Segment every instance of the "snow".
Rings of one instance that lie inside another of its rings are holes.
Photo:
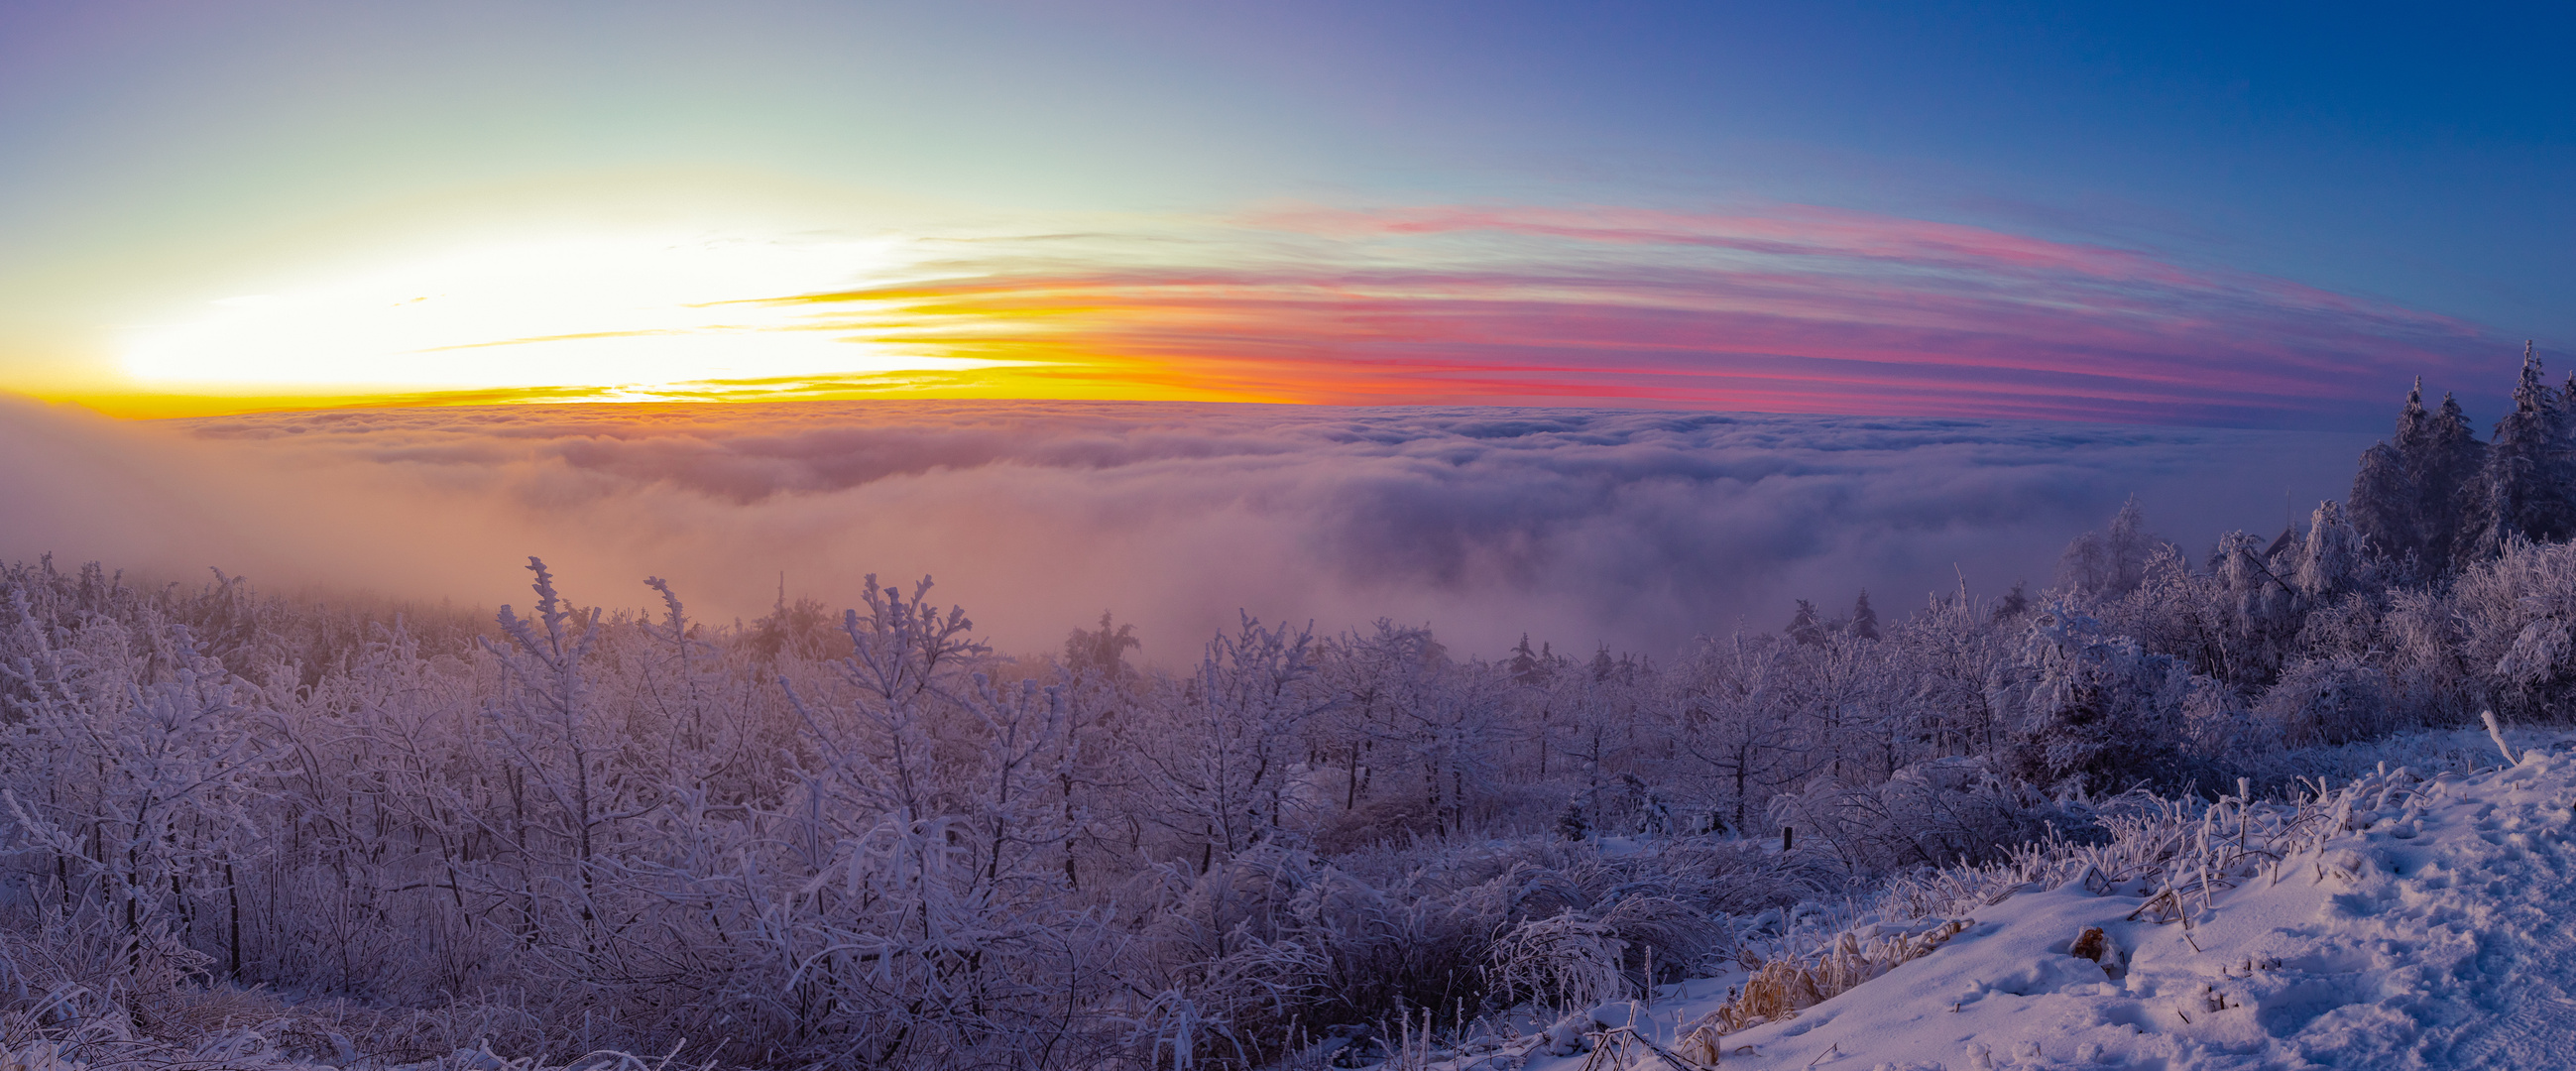
[[[2350,806],[2350,817],[2277,864],[2262,859],[2229,877],[2236,887],[2182,890],[2190,920],[2158,924],[2145,890],[2130,884],[2102,893],[2080,878],[2053,888],[2028,887],[1973,913],[1974,924],[1936,950],[1788,1018],[1725,1034],[1722,1065],[1731,1068],[1841,1068],[1912,1071],[2000,1068],[2531,1068],[2576,1060],[2576,851],[2568,843],[2576,796],[2576,753],[2535,749],[2513,766],[2425,779],[2395,771],[2323,797]],[[1663,987],[1651,1003],[1606,1005],[1591,1012],[1596,1043],[1621,1026],[1669,1051],[1743,979],[1734,975]],[[1527,1071],[1579,1071],[1592,1058],[1552,1045],[1530,1050]],[[2068,954],[2079,934],[2098,926],[2111,946],[2101,963]],[[1521,1045],[1457,1063],[1460,1070],[1510,1067]],[[1657,1068],[1661,1059],[1634,1045],[1631,1067]]]

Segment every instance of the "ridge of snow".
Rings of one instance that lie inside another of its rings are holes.
[[[2249,1068],[2525,1068],[2576,1065],[2576,795],[2576,754],[2531,750],[2516,764],[2465,775],[2367,777],[2322,800],[2340,800],[2332,830],[2275,865],[2257,865],[2232,888],[2184,891],[2192,921],[2158,924],[2135,884],[2101,894],[2081,878],[2054,889],[2028,888],[1972,913],[1974,924],[1941,948],[1790,1017],[1725,1035],[1722,1067],[1958,1071],[2116,1067],[2168,1070]],[[1695,1022],[1721,1005],[1729,977],[1669,986],[1618,1024],[1668,1049]],[[1547,1045],[1528,1052],[1526,1071],[1579,1071],[1589,1058]],[[2086,927],[2105,930],[2117,972],[2068,952]],[[1459,1071],[1509,1068],[1519,1047],[1457,1062]],[[1646,1054],[1630,1067],[1661,1068],[1662,1058]]]

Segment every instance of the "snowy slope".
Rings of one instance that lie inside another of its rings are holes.
[[[2150,889],[2073,880],[2054,888],[2029,887],[1972,913],[1974,924],[1939,949],[1789,1018],[1726,1034],[1723,1065],[1732,1068],[1974,1069],[2115,1066],[2150,1068],[2531,1068],[2576,1066],[2576,851],[2568,843],[2576,785],[2576,754],[2533,751],[2518,765],[2467,775],[2373,777],[2311,801],[2317,832],[2284,861],[2262,859],[2180,895],[2192,918],[2160,925],[2140,910]],[[1637,1032],[1669,1047],[1741,977],[1691,983],[1689,1000],[1672,992],[1641,1010],[1603,1009],[1596,1018],[1634,1021]],[[2101,927],[2114,947],[2105,966],[2067,953],[2085,928]],[[1577,1071],[1591,1055],[1549,1056],[1543,1046],[1528,1055],[1530,1071]],[[1517,1044],[1481,1066],[1509,1067]],[[1650,1054],[1632,1066],[1658,1067]]]

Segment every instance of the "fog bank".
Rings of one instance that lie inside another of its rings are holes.
[[[2299,514],[2346,489],[2366,435],[2003,422],[1551,409],[1274,407],[1143,403],[891,402],[346,410],[149,423],[114,422],[77,410],[0,398],[0,557],[52,554],[185,578],[214,565],[272,589],[318,585],[492,605],[525,602],[525,556],[544,556],[580,602],[642,607],[646,575],[668,577],[703,617],[765,614],[780,589],[849,606],[867,572],[904,584],[926,573],[1005,650],[1045,651],[1107,609],[1139,625],[1149,661],[1179,662],[1239,611],[1342,630],[1381,616],[1431,625],[1458,651],[1496,655],[1525,632],[1563,648],[1671,653],[1697,634],[1782,624],[1798,596],[1842,612],[1865,586],[1882,612],[1900,612],[1964,580],[1978,595],[2047,580],[2060,546],[2138,493],[2156,530],[2198,549],[2226,528],[2278,531],[2287,497]]]

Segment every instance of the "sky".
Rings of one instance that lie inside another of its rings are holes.
[[[2559,8],[2281,5],[1300,3],[197,4],[0,3],[0,388],[133,417],[356,405],[648,399],[1016,398],[1342,404],[1586,406],[2352,431],[2375,429],[2414,375],[2491,413],[2527,338],[2552,358],[2576,341],[2576,209],[2571,17]]]

